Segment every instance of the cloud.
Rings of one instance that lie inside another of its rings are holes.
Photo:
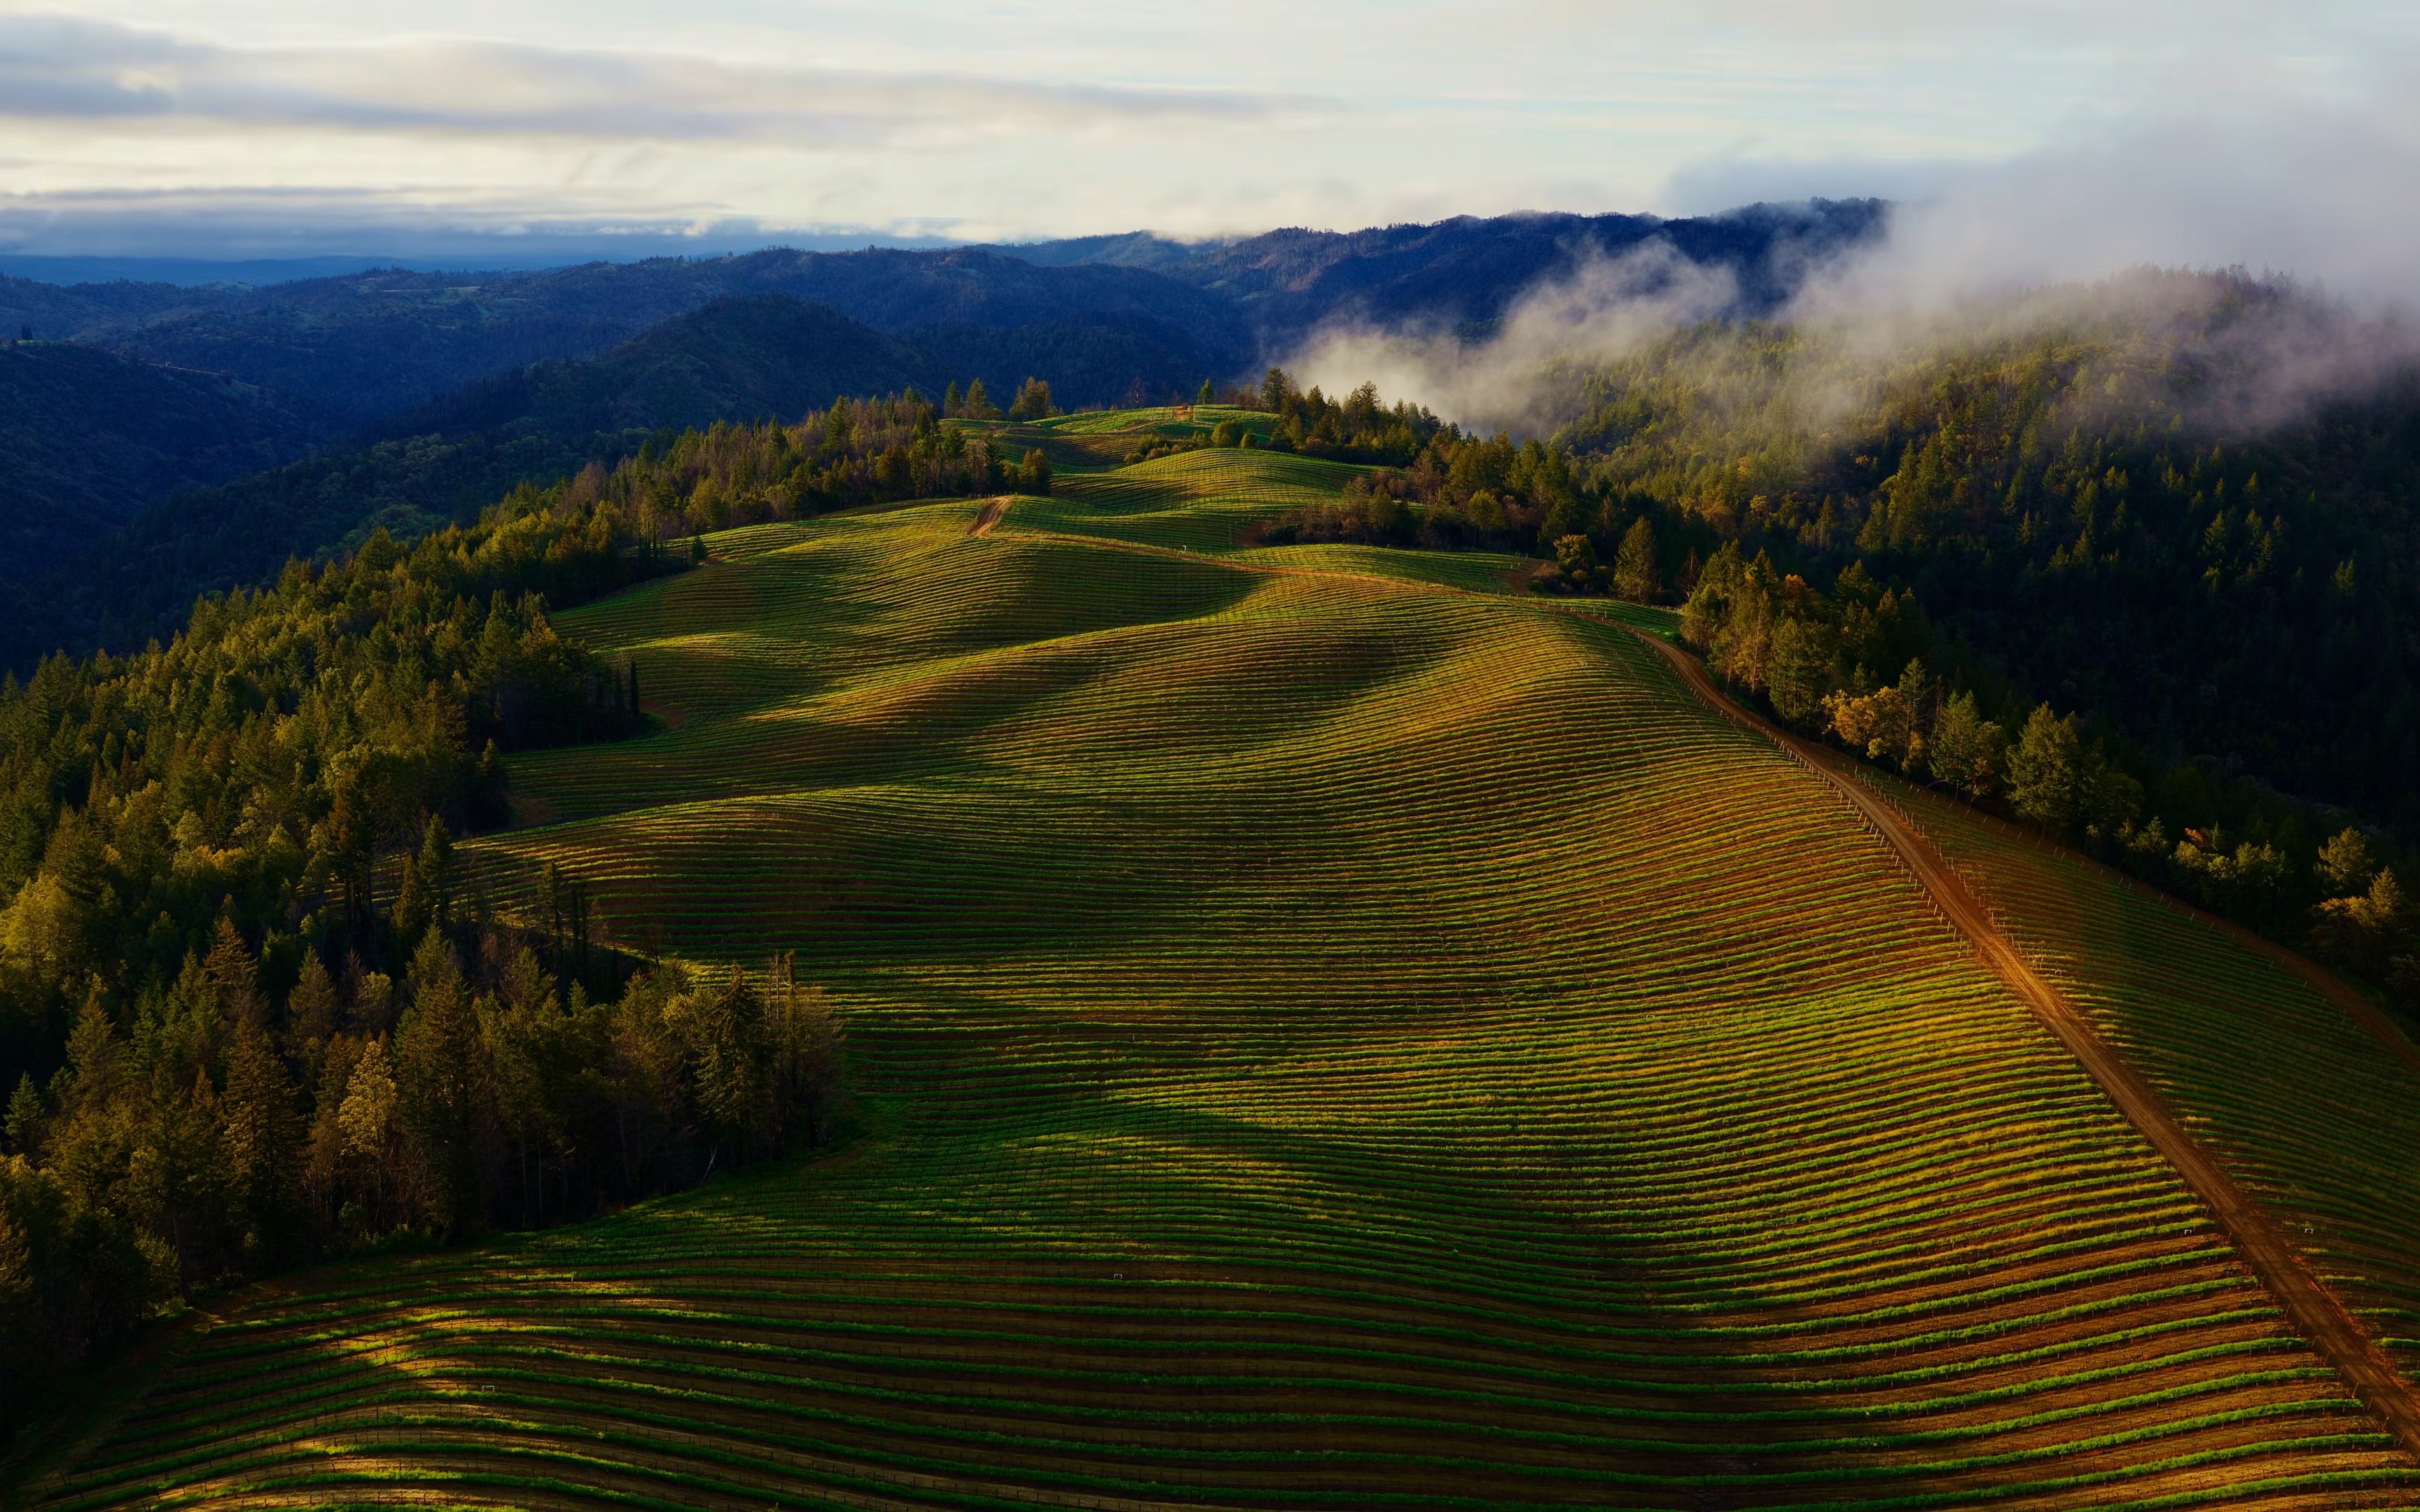
[[[1301,383],[1342,393],[1370,379],[1388,397],[1407,397],[1461,423],[1480,428],[1548,429],[1575,387],[1562,366],[1617,356],[1671,329],[1715,316],[1735,305],[1740,290],[1730,270],[1695,263],[1658,238],[1612,257],[1592,244],[1577,248],[1567,270],[1542,280],[1515,301],[1490,340],[1471,344],[1450,331],[1377,328],[1357,324],[1320,331],[1284,363]]]
[[[95,123],[155,121],[379,131],[590,138],[606,141],[753,142],[831,148],[938,144],[1002,133],[1106,131],[1142,122],[1228,122],[1261,119],[1307,102],[1251,91],[1035,84],[947,74],[744,65],[671,53],[583,51],[498,42],[404,41],[341,47],[233,48],[194,42],[156,31],[52,16],[0,16],[0,118]]]
[[[2420,306],[2420,100],[2408,89],[2420,49],[2383,43],[2356,69],[2336,60],[2316,73],[2286,60],[2204,59],[2180,69],[2153,102],[2073,118],[2036,148],[1993,162],[1710,159],[1673,175],[1665,200],[1696,207],[1839,193],[1848,184],[1899,201],[1886,242],[1825,283],[1813,302],[1868,311],[1940,309],[2028,286],[2100,279],[2133,266],[2280,270],[2369,310]]]

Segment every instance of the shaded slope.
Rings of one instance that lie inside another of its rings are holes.
[[[0,341],[0,577],[27,578],[57,565],[167,493],[213,485],[290,460],[316,440],[322,424],[302,406],[218,375],[164,367],[65,343]]]
[[[1146,464],[1047,502],[937,505],[730,533],[707,568],[563,617],[637,661],[680,724],[647,740],[517,761],[516,785],[570,817],[476,847],[505,897],[547,859],[592,880],[615,930],[713,959],[793,948],[846,1013],[873,1125],[854,1150],[508,1246],[327,1273],[232,1305],[53,1492],[61,1504],[449,1495],[571,1505],[611,1494],[682,1503],[797,1496],[892,1505],[1874,1505],[2375,1504],[2420,1476],[2280,1318],[2183,1186],[1817,780],[1698,702],[1644,646],[1546,607],[1389,578],[1388,552],[1342,560],[1233,549],[1233,499],[1333,486],[1295,459],[1230,453],[1188,463],[1189,507]]]
[[[1162,357],[1198,378],[1241,366],[1249,355],[1239,322],[1221,300],[1146,270],[1106,268],[1047,269],[982,251],[825,254],[771,249],[742,256],[589,265],[535,272],[416,272],[393,269],[247,291],[233,301],[94,327],[85,334],[137,355],[228,371],[271,387],[321,395],[357,424],[365,424],[461,386],[544,361],[593,357],[659,323],[725,299],[777,295],[827,305],[887,333],[937,326],[985,329],[1106,323],[1130,332],[1138,318],[1153,323],[1169,349]]]
[[[227,286],[196,288],[163,283],[119,280],[66,285],[0,273],[0,336],[15,337],[29,326],[36,340],[58,341],[113,327],[132,325],[179,311],[194,312],[232,306],[243,292]]]
[[[380,424],[378,432],[394,437],[485,431],[528,431],[566,438],[664,427],[709,427],[719,420],[795,419],[845,394],[881,393],[932,382],[931,371],[923,354],[829,308],[769,295],[724,299],[658,326],[595,360],[547,362],[472,386]]]
[[[385,526],[403,537],[473,515],[524,480],[549,483],[595,459],[609,462],[636,450],[652,430],[774,415],[791,419],[845,393],[880,392],[932,381],[922,354],[834,312],[777,296],[726,301],[667,322],[594,361],[540,363],[406,414],[381,438],[158,504],[29,593],[26,606],[0,619],[0,659],[22,664],[60,645],[125,644],[170,632],[197,593],[274,576],[289,556],[313,556]]]

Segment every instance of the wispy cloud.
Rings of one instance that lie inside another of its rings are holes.
[[[200,43],[161,32],[54,16],[0,16],[0,117],[85,122],[166,120],[239,126],[683,142],[734,141],[851,149],[1021,132],[1109,131],[1140,121],[1228,123],[1261,119],[1306,101],[1251,91],[1036,84],[949,74],[753,66],[668,53],[585,51],[479,41],[399,41],[342,47],[238,48]]]

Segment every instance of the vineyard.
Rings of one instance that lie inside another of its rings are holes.
[[[322,1269],[210,1304],[160,1350],[139,1392],[61,1443],[32,1497],[53,1508],[404,1504],[757,1507],[2351,1507],[2420,1505],[2420,1466],[2295,1331],[2198,1200],[1825,782],[1704,703],[1621,624],[1507,591],[1512,560],[1341,546],[1252,547],[1251,526],[1340,489],[1351,468],[1262,451],[1202,451],[1062,477],[1057,497],[913,504],[721,534],[705,567],[560,616],[559,624],[634,660],[662,728],[640,739],[516,757],[511,780],[530,824],[465,847],[499,901],[528,900],[548,863],[588,884],[613,938],[634,949],[756,964],[782,950],[839,1006],[861,1105],[845,1143],[569,1229]],[[2420,1076],[2284,965],[2154,898],[1919,794],[1894,792],[2026,949],[2289,1229],[2408,1371],[2420,1365]]]

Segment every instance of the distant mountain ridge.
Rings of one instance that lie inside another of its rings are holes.
[[[1295,229],[1192,245],[1141,233],[1023,246],[822,253],[773,248],[749,255],[485,273],[382,269],[256,287],[116,282],[66,285],[0,276],[0,334],[29,326],[64,354],[16,412],[59,418],[18,426],[14,498],[0,493],[0,532],[13,532],[20,581],[140,517],[121,538],[0,609],[0,646],[8,657],[139,637],[181,610],[193,592],[272,573],[287,552],[321,552],[380,520],[407,532],[479,508],[525,477],[542,480],[658,427],[796,414],[842,394],[982,378],[1002,398],[1028,374],[1047,379],[1063,405],[1116,405],[1190,395],[1202,381],[1249,378],[1329,323],[1381,323],[1481,335],[1541,280],[1658,241],[1733,274],[1744,315],[1777,308],[1804,267],[1881,231],[1884,206],[1864,201],[1756,208],[1720,217],[1523,215],[1337,233]],[[116,390],[70,380],[73,364],[120,376]],[[137,390],[182,371],[174,398]]]
[[[1233,378],[1284,355],[1319,325],[1341,318],[1462,327],[1498,319],[1523,291],[1589,255],[1617,255],[1659,239],[1694,262],[1727,267],[1739,278],[1745,313],[1766,313],[1787,296],[1802,265],[1879,234],[1885,208],[1880,201],[1839,201],[1669,221],[1649,216],[1516,215],[1338,233],[1288,228],[1237,240],[1185,244],[1141,232],[1016,246],[822,253],[776,248],[726,257],[588,264],[532,272],[411,271],[394,268],[254,287],[119,283],[64,285],[0,276],[0,330],[75,341],[314,397],[349,424],[368,424],[466,384],[545,360],[593,356],[661,321],[721,299],[769,293],[822,304],[892,336],[946,330],[1095,325],[1150,338],[1214,378]]]
[[[1692,264],[1728,269],[1739,282],[1742,314],[1770,315],[1786,302],[1807,267],[1878,237],[1885,228],[1887,203],[1869,199],[1752,206],[1718,216],[1673,220],[1646,215],[1524,214],[1393,225],[1344,233],[1286,228],[1246,239],[1186,244],[1140,232],[1001,248],[1047,267],[1118,266],[1157,272],[1236,301],[1267,355],[1276,356],[1323,324],[1341,319],[1443,328],[1481,328],[1502,317],[1523,294],[1590,256],[1618,257],[1661,240]]]
[[[1230,376],[1249,368],[1253,353],[1247,326],[1225,300],[1146,270],[1101,266],[1049,268],[993,251],[810,253],[775,249],[736,257],[585,265],[534,273],[414,272],[392,269],[254,289],[186,289],[147,285],[56,285],[0,278],[0,321],[152,361],[228,374],[268,387],[320,396],[344,424],[368,424],[452,390],[541,361],[594,356],[659,323],[722,299],[772,294],[826,305],[883,332],[1098,323],[1128,332],[1146,326],[1198,376]]]

